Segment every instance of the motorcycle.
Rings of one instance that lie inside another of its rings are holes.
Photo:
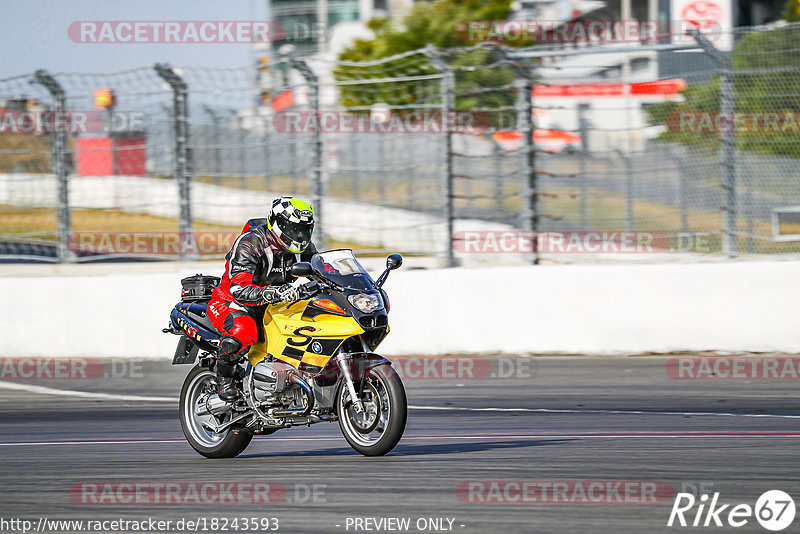
[[[289,268],[292,276],[307,279],[298,288],[300,299],[292,303],[268,302],[264,312],[262,341],[252,346],[243,362],[237,365],[235,377],[243,398],[230,404],[217,396],[215,367],[220,335],[209,321],[207,307],[211,290],[220,279],[199,275],[191,279],[208,282],[202,291],[184,291],[182,299],[170,313],[170,325],[162,331],[181,336],[172,364],[194,364],[199,355],[199,362],[187,375],[180,393],[180,422],[187,441],[199,454],[211,458],[236,457],[248,446],[254,435],[266,435],[291,426],[337,421],[344,437],[353,449],[366,456],[382,456],[393,449],[403,435],[407,416],[407,400],[402,382],[388,359],[374,352],[389,332],[388,320],[389,300],[383,286],[390,272],[402,265],[402,257],[396,253],[388,256],[385,270],[375,282],[349,249],[320,252],[309,262],[296,262]]]

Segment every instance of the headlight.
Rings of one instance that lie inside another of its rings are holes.
[[[377,310],[381,308],[381,303],[379,297],[375,294],[356,294],[348,297],[349,302],[358,310],[364,313],[369,313]]]

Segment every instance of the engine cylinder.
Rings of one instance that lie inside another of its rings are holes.
[[[282,392],[290,385],[287,379],[288,373],[294,369],[284,362],[274,361],[269,362],[263,361],[257,364],[253,372],[254,384],[255,389],[267,394],[273,395]]]

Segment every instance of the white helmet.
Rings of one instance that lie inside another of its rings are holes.
[[[310,204],[300,199],[289,196],[282,196],[274,200],[267,221],[267,228],[276,238],[287,251],[298,254],[304,251],[310,245],[314,224],[314,210]]]

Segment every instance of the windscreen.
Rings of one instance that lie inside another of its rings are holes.
[[[314,256],[311,263],[315,271],[337,285],[352,289],[374,290],[371,278],[360,263],[356,259],[352,251],[346,250],[336,250],[320,253]]]

